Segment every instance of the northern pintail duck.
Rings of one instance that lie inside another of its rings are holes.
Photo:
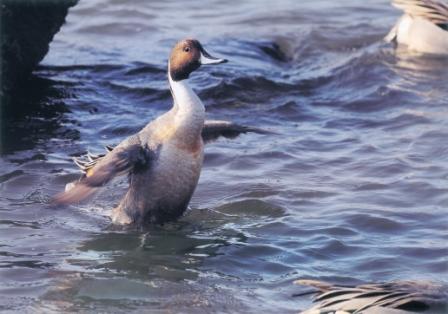
[[[112,222],[119,224],[140,224],[148,222],[161,223],[174,220],[183,214],[197,185],[203,161],[204,142],[222,136],[232,137],[243,132],[269,133],[261,129],[242,126],[226,121],[205,121],[205,107],[188,83],[189,75],[203,65],[211,65],[224,63],[228,60],[213,57],[205,51],[199,41],[192,39],[186,39],[177,43],[171,53],[168,64],[168,74],[169,84],[174,101],[172,109],[149,123],[138,133],[127,138],[115,147],[107,147],[106,155],[96,155],[88,154],[84,159],[75,157],[75,162],[85,173],[80,180],[54,198],[54,204],[66,204],[75,203],[85,199],[116,176],[124,174],[129,175],[129,189],[117,207],[112,210]]]
[[[397,281],[389,283],[377,284],[367,284],[355,286],[345,286],[335,285],[325,282],[314,280],[298,280],[294,282],[300,285],[313,286],[316,290],[295,295],[299,296],[307,294],[316,294],[313,301],[318,304],[300,313],[305,314],[328,314],[332,313],[345,314],[353,313],[366,314],[398,314],[425,313],[432,314],[441,313],[445,313],[448,308],[448,291],[446,285],[432,282],[416,281]]]
[[[448,3],[441,0],[392,0],[392,4],[396,7],[404,11],[404,15],[399,20],[386,37],[386,41],[394,41],[400,44],[407,46],[409,50],[423,53],[442,54],[448,54]]]

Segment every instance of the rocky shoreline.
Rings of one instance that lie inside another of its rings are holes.
[[[79,0],[25,0],[21,1],[13,0],[3,0],[1,3],[1,37],[2,47],[1,70],[1,85],[2,105],[4,105],[8,96],[18,90],[22,89],[30,75],[35,68],[48,52],[50,43],[65,21],[68,9],[76,4]]]

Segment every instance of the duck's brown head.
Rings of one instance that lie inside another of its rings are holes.
[[[207,53],[198,40],[192,39],[184,39],[176,44],[171,53],[169,61],[169,73],[172,80],[177,81],[187,79],[191,73],[197,69],[202,65],[218,64],[227,62],[227,60],[212,57],[211,55]]]

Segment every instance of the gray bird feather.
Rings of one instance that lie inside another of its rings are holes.
[[[420,17],[428,20],[436,24],[444,24],[448,23],[448,3],[438,0],[393,0],[392,5],[402,10],[407,14],[414,17]]]
[[[436,283],[420,281],[399,281],[381,284],[370,284],[354,286],[342,286],[314,280],[298,280],[294,283],[301,285],[311,286],[317,289],[313,302],[317,304],[301,313],[306,314],[343,313],[362,313],[366,314],[371,313],[411,313],[425,311],[429,311],[426,313],[444,313],[448,308],[448,290],[446,285]]]
[[[243,133],[248,133],[248,132],[260,134],[273,134],[274,132],[254,127],[237,124],[229,121],[219,120],[206,120],[202,132],[202,137],[205,143],[218,139],[220,137],[230,138],[234,138]]]

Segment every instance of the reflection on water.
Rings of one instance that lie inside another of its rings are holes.
[[[90,238],[81,242],[77,248],[76,254],[65,258],[61,271],[52,271],[48,275],[55,278],[47,292],[41,297],[41,301],[34,308],[40,310],[65,311],[89,308],[91,302],[97,303],[97,309],[106,309],[110,306],[129,306],[129,302],[147,306],[156,304],[162,308],[171,307],[173,303],[189,307],[194,303],[209,302],[200,286],[185,290],[184,282],[194,282],[202,280],[198,268],[202,267],[204,259],[218,256],[221,247],[239,243],[244,245],[246,238],[242,233],[227,227],[236,221],[237,216],[216,212],[199,210],[190,212],[183,220],[163,226],[153,226],[142,231],[128,230],[114,226],[109,226],[103,232],[92,234]],[[231,300],[233,296],[229,295],[222,299]],[[198,214],[202,219],[198,220]],[[173,302],[173,290],[175,295]]]
[[[386,1],[348,1],[342,4],[327,0],[303,2],[288,0],[266,3],[243,1],[232,6],[217,0],[205,7],[201,1],[180,2],[95,0],[80,2],[70,13],[65,26],[52,43],[50,52],[23,92],[11,99],[2,119],[2,157],[0,161],[0,306],[1,310],[59,312],[126,312],[130,311],[191,312],[294,312],[309,305],[308,298],[292,298],[299,288],[292,285],[294,278],[312,278],[340,283],[412,279],[443,280],[447,270],[448,141],[446,100],[448,96],[447,58],[417,55],[383,44],[382,39],[399,15]],[[203,171],[189,211],[178,222],[141,230],[110,226],[108,215],[126,188],[126,178],[113,182],[88,203],[63,209],[49,208],[47,199],[80,175],[69,158],[87,151],[102,152],[104,145],[117,143],[172,106],[166,79],[166,63],[169,50],[177,39],[188,36],[198,37],[209,50],[231,61],[221,67],[205,67],[191,77],[191,84],[206,105],[208,117],[274,129],[279,135],[243,135],[232,140],[220,140],[207,146]]]
[[[73,141],[79,139],[79,133],[75,129],[66,127],[67,124],[76,124],[76,121],[72,121],[63,115],[70,111],[64,102],[67,95],[64,95],[66,84],[37,76],[33,75],[22,88],[12,95],[4,96],[2,106],[1,141],[1,154],[8,154],[19,151],[31,150],[37,146],[53,139]],[[43,156],[35,156],[29,158],[46,158]]]

